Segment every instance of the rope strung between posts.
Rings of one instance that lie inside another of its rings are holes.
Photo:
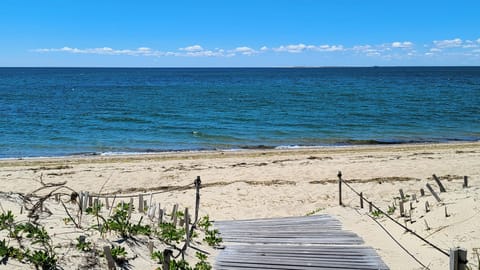
[[[93,197],[104,198],[115,198],[113,197],[120,198],[135,198],[141,195],[149,194],[153,195],[170,192],[189,189],[195,186],[195,184],[188,184],[190,185],[180,186],[176,187],[159,191],[153,192],[145,192],[134,195],[126,195],[106,194],[90,194],[89,196]]]
[[[420,261],[411,253],[402,245],[398,242],[382,224],[372,216],[371,215],[367,215],[376,222],[390,237],[393,241],[409,255],[418,263],[425,269],[430,269],[426,266]]]
[[[380,212],[384,215],[389,219],[404,229],[408,232],[412,234],[426,243],[440,252],[448,257],[450,257],[449,253],[443,250],[439,247],[427,240],[410,229],[393,218],[388,214],[370,201],[363,197],[362,199],[368,203],[372,205],[373,208]],[[344,180],[342,180],[341,175],[339,171],[338,178],[339,176],[339,181],[343,183],[356,194],[360,197],[360,193],[358,192],[352,187]]]

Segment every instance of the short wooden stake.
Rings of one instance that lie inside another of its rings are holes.
[[[430,210],[429,202],[427,200],[425,203],[425,211],[428,213]]]
[[[463,188],[468,188],[468,176],[464,176]]]
[[[163,252],[164,261],[163,262],[163,270],[170,270],[170,263],[171,257],[173,253],[173,251],[168,249],[165,249]]]
[[[143,194],[139,194],[139,198],[138,211],[141,213],[145,212],[144,211],[144,205]]]
[[[153,241],[149,241],[147,246],[150,254],[150,256],[153,252],[153,247],[154,249]]]
[[[372,213],[373,209],[373,207],[372,202],[369,202],[369,212]]]
[[[195,224],[198,220],[198,216],[200,203],[200,195],[201,181],[200,176],[197,176],[196,180],[194,182],[196,190],[196,195],[195,212],[195,218],[194,222]]]
[[[446,192],[446,191],[443,185],[438,177],[434,174],[433,173],[433,177],[440,189],[440,192]]]
[[[105,257],[107,260],[107,266],[109,270],[114,270],[116,269],[116,265],[112,255],[111,252],[111,248],[108,246],[104,246],[103,249],[104,249],[104,253]]]
[[[88,207],[92,207],[93,203],[93,198],[94,197],[90,196],[88,198]]]
[[[445,206],[445,217],[449,217],[450,216],[447,211],[447,206]]]
[[[401,217],[404,217],[405,215],[404,207],[404,203],[402,199],[399,203],[399,208]]]
[[[144,213],[146,209],[148,214],[149,205],[148,207],[147,200],[144,200],[144,209],[143,207]]]
[[[155,216],[156,208],[157,206],[154,204],[153,203],[149,209],[149,215],[150,219],[152,219],[153,220]]]
[[[430,185],[431,184],[427,183],[426,186],[437,201],[438,202],[442,201],[441,200],[440,198]]]
[[[363,209],[364,208],[363,205],[363,192],[360,192],[360,208]]]
[[[410,210],[414,209],[413,204],[414,203],[410,202]]]
[[[409,211],[409,215],[410,223],[413,224],[414,223],[413,218],[413,211],[411,208]]]
[[[403,202],[405,199],[405,198],[404,194],[403,189],[399,189],[400,197]]]
[[[172,211],[171,217],[173,225],[176,227],[177,223],[177,218],[178,204],[174,204]]]
[[[341,171],[340,170],[337,175],[339,180],[338,179],[339,195],[339,205],[342,205],[342,177],[341,179],[342,175]]]
[[[158,223],[159,225],[163,223],[163,217],[164,213],[163,209],[160,208],[160,204],[159,204],[158,219]]]
[[[190,240],[189,221],[189,215],[188,208],[185,208],[184,216],[185,222],[186,239],[186,245],[188,248]]]
[[[86,211],[87,207],[88,207],[89,193],[90,192],[86,191],[84,192],[83,201],[83,208],[82,206],[83,211]]]
[[[450,270],[466,270],[467,268],[467,250],[459,247],[451,249],[450,250],[450,257],[449,255],[450,261]]]
[[[416,195],[417,194],[412,194],[412,201],[418,202]]]
[[[421,197],[425,196],[425,192],[423,188],[422,189],[421,187],[420,192]]]
[[[128,211],[128,217],[130,220],[131,216],[133,209],[133,205],[134,201],[133,198],[130,198],[129,206]]]
[[[107,198],[106,196],[105,199],[106,209],[110,209],[109,200],[108,196]]]
[[[82,191],[80,191],[79,196],[79,205],[80,211],[84,211],[83,200],[84,202],[84,192]]]
[[[424,218],[424,221],[426,228],[427,231],[431,229],[428,224],[426,220]]]

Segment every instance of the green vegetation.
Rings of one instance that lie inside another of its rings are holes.
[[[396,208],[393,204],[390,206],[388,206],[388,212],[387,210],[388,215],[392,215],[394,213],[396,209]]]
[[[94,258],[103,253],[87,236],[91,230],[99,232],[103,238],[112,234],[122,238],[121,242],[128,241],[139,243],[146,240],[136,239],[140,235],[146,236],[150,239],[156,239],[165,244],[172,250],[182,253],[181,259],[175,259],[178,255],[170,258],[170,269],[212,270],[212,266],[208,263],[206,254],[197,252],[195,255],[198,260],[193,267],[183,259],[186,243],[183,247],[176,246],[186,241],[186,232],[184,227],[177,227],[172,223],[166,222],[159,224],[153,223],[145,224],[142,217],[137,222],[132,219],[128,211],[133,211],[133,206],[127,203],[120,203],[111,210],[111,216],[106,216],[103,205],[97,202],[91,207],[85,209],[86,215],[93,218],[92,224],[85,220],[81,222],[81,216],[72,216],[65,207],[68,217],[63,218],[63,223],[67,226],[76,226],[76,228],[84,228],[86,234],[78,237],[73,245],[77,251],[84,254],[85,258],[93,256]],[[58,262],[59,258],[53,246],[51,237],[45,228],[33,222],[25,221],[17,221],[11,210],[0,214],[0,230],[5,237],[0,240],[0,263],[7,264],[9,259],[13,259],[22,263],[31,265],[36,269],[59,269]],[[213,222],[206,216],[201,218],[198,224],[192,225],[191,235],[190,239],[198,237],[200,231],[204,235],[203,242],[213,247],[217,247],[223,241],[219,236],[219,231],[213,228]],[[111,254],[117,265],[121,266],[128,262],[128,255],[124,245],[112,245]],[[163,250],[157,250],[151,254],[152,260],[159,264],[164,264]],[[178,218],[186,217],[183,212],[178,211],[174,215]]]
[[[50,241],[50,237],[44,227],[39,226],[30,222],[15,222],[15,218],[11,211],[7,211],[9,212],[0,214],[0,231],[8,230],[8,243],[6,238],[0,241],[0,259],[2,263],[6,264],[11,257],[23,263],[28,263],[33,265],[37,269],[57,269],[57,256],[52,247]],[[16,245],[14,246],[10,245],[10,240],[15,240]]]
[[[380,210],[376,209],[377,210],[373,210],[371,213],[374,218],[379,218],[383,216],[383,214]]]

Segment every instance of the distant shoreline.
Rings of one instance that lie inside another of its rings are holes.
[[[86,163],[98,161],[117,162],[143,160],[159,160],[208,158],[239,157],[250,157],[270,155],[313,154],[342,153],[356,153],[375,150],[388,153],[407,150],[414,151],[418,151],[424,149],[457,149],[480,146],[480,141],[457,142],[419,143],[387,144],[322,146],[297,147],[287,148],[266,148],[225,150],[195,150],[173,151],[150,152],[138,153],[129,153],[87,154],[70,155],[46,157],[38,157],[0,158],[0,167],[5,166],[26,164],[30,165],[35,164],[70,162]]]
[[[81,152],[62,155],[42,156],[34,156],[4,157],[0,158],[0,161],[5,160],[26,160],[49,159],[75,158],[104,157],[120,157],[124,156],[128,157],[133,156],[152,156],[166,154],[185,154],[194,153],[239,152],[260,151],[269,150],[267,151],[309,150],[322,149],[353,148],[373,146],[407,146],[430,145],[439,145],[444,144],[448,145],[457,144],[474,144],[480,142],[480,140],[461,140],[439,141],[416,141],[394,142],[370,140],[348,140],[343,143],[319,145],[301,145],[279,146],[257,145],[238,147],[240,148],[220,149],[169,149],[163,150],[147,149],[144,151],[95,152]]]

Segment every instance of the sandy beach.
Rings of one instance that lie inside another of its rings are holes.
[[[480,247],[479,213],[480,185],[480,142],[465,143],[384,145],[345,147],[329,147],[267,150],[179,152],[139,155],[14,159],[0,160],[0,178],[3,192],[28,193],[41,186],[40,178],[46,183],[56,183],[67,181],[66,185],[77,191],[106,194],[135,194],[143,192],[165,191],[154,196],[154,200],[169,208],[176,203],[184,207],[194,207],[195,191],[191,185],[196,177],[200,175],[202,182],[200,215],[208,215],[214,220],[226,220],[269,217],[300,216],[317,213],[328,213],[338,218],[344,225],[345,229],[353,231],[362,237],[367,245],[373,246],[391,269],[423,269],[420,265],[396,245],[392,240],[368,215],[368,206],[361,210],[358,196],[344,187],[343,200],[344,206],[339,206],[337,172],[341,171],[344,179],[365,196],[386,211],[399,195],[399,188],[411,198],[414,193],[417,198],[412,204],[412,221],[404,222],[397,209],[392,216],[445,251],[457,246],[467,249],[470,266],[476,268],[479,263],[474,251]],[[381,215],[377,220],[391,232],[393,236],[420,261],[431,269],[447,269],[449,261],[447,256],[427,245]],[[439,194],[443,202],[438,203],[424,186],[428,183],[439,193],[438,187],[433,179],[433,174],[439,177],[447,190]],[[469,188],[462,188],[464,176],[468,176]],[[426,213],[424,204],[428,200],[431,210]],[[420,196],[420,188],[425,189],[425,196]]]

